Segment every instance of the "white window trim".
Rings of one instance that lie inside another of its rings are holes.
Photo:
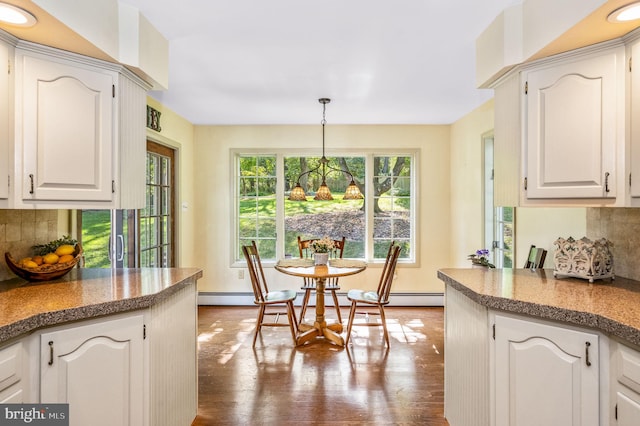
[[[276,187],[276,258],[280,259],[284,257],[284,247],[281,243],[281,238],[284,234],[284,203],[285,199],[284,182],[284,157],[299,156],[313,157],[319,155],[318,150],[307,149],[294,151],[287,149],[245,149],[235,148],[230,150],[230,191],[233,202],[232,213],[230,219],[230,237],[232,249],[231,267],[246,267],[246,262],[242,259],[236,260],[234,255],[240,251],[237,235],[239,213],[238,209],[237,190],[239,183],[236,171],[238,155],[272,156],[276,156],[276,179],[278,183]],[[399,149],[377,150],[363,149],[358,151],[348,150],[332,150],[325,153],[326,157],[356,156],[365,157],[365,177],[373,176],[373,157],[378,156],[406,156],[411,157],[411,229],[410,239],[412,246],[411,257],[398,260],[405,266],[418,267],[420,246],[417,236],[419,232],[419,225],[417,219],[420,213],[419,193],[420,171],[419,158],[420,160],[420,149]],[[366,208],[365,233],[366,239],[365,244],[366,262],[372,264],[383,263],[383,259],[373,259],[374,246],[372,225],[374,217],[373,206],[374,194],[373,185],[368,181],[365,187],[365,200]],[[268,260],[263,260],[263,266],[270,267],[276,262]]]

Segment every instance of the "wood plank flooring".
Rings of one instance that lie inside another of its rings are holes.
[[[343,349],[321,340],[299,348],[294,347],[288,327],[264,327],[254,350],[251,346],[257,311],[255,307],[231,307],[203,306],[198,309],[199,347],[199,398],[198,415],[193,425],[381,425],[448,425],[443,414],[444,392],[443,378],[444,360],[443,329],[443,308],[412,308],[398,307],[385,309],[391,344],[390,350],[385,350],[381,327],[354,327],[349,348]],[[343,317],[347,317],[348,311],[344,306]]]

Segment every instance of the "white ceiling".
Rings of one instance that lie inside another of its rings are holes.
[[[169,87],[167,91],[150,93],[154,98],[195,124],[311,124],[320,122],[322,110],[317,98],[328,97],[333,100],[327,107],[327,124],[449,124],[460,118],[492,97],[492,90],[475,89],[475,39],[501,11],[519,0],[231,0],[121,0],[137,7],[170,42]]]

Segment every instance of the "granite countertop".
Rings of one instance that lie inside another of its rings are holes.
[[[640,282],[619,277],[612,279],[598,280],[593,283],[575,278],[555,278],[551,269],[534,271],[526,269],[440,269],[437,276],[448,285],[461,292],[479,304],[489,308],[554,320],[599,330],[640,346]]]
[[[53,281],[38,283],[30,283],[21,279],[14,279],[0,282],[0,343],[40,328],[72,321],[88,319],[105,315],[147,308],[167,298],[189,283],[202,277],[202,270],[195,268],[145,268],[141,269],[75,269],[63,277]]]

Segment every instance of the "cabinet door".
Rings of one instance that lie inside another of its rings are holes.
[[[113,173],[112,167],[113,145],[113,93],[116,76],[108,71],[77,66],[24,55],[22,61],[21,108],[18,115],[21,119],[23,172],[22,199],[29,200],[111,201]]]
[[[630,79],[630,96],[631,100],[630,115],[630,155],[631,159],[630,164],[631,171],[630,194],[633,197],[640,197],[640,61],[640,41],[636,41],[633,45],[630,46],[631,58],[636,58],[635,66],[631,66]]]
[[[616,392],[616,426],[637,426],[640,422],[640,395],[625,390]],[[635,395],[634,399],[631,395]]]
[[[495,315],[495,417],[497,426],[517,425],[522,426],[556,425],[569,426],[597,426],[599,422],[599,382],[598,335]]]
[[[9,47],[0,41],[0,199],[7,199],[9,195],[9,158],[10,154],[9,147],[10,140],[9,125],[9,116],[10,94],[13,92],[9,90]]]
[[[139,426],[143,424],[143,320],[141,315],[116,320],[112,320],[45,333],[41,334],[41,403],[69,403],[70,425],[114,426],[121,425]]]
[[[624,75],[619,75],[623,65],[623,50],[617,49],[613,52],[524,73],[527,87],[526,104],[526,156],[527,198],[616,198],[616,144],[618,123],[624,116]]]

